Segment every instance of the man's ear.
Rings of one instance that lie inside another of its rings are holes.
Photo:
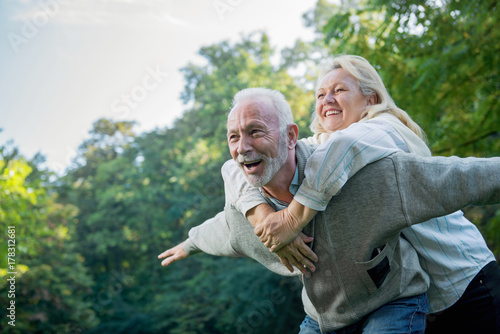
[[[299,130],[297,125],[295,124],[291,124],[289,125],[288,126],[288,140],[289,138],[288,148],[291,149],[295,148],[296,144],[298,140],[298,136]]]

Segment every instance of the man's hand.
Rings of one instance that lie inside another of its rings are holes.
[[[184,259],[188,257],[189,256],[185,251],[183,247],[184,242],[182,242],[182,243],[174,247],[167,250],[159,255],[158,256],[159,259],[166,258],[166,259],[162,261],[161,265],[163,266],[167,266],[176,261]]]
[[[255,228],[254,233],[259,237],[260,241],[264,243],[266,247],[270,248],[273,253],[292,241],[297,238],[302,229],[303,228],[298,227],[298,222],[297,218],[290,214],[288,208],[269,214],[263,222]]]
[[[311,270],[311,272],[315,272],[315,267],[313,263],[319,261],[317,256],[306,243],[312,242],[313,238],[309,237],[302,233],[300,233],[293,241],[276,252],[281,261],[290,272],[294,272],[292,265],[299,269],[303,274],[307,275],[307,269]]]

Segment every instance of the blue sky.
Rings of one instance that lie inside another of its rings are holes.
[[[39,151],[47,157],[47,167],[61,173],[74,155],[79,144],[84,140],[94,121],[101,117],[135,120],[139,123],[137,130],[141,132],[168,125],[184,111],[179,97],[185,83],[179,69],[191,62],[200,62],[197,52],[200,47],[228,39],[239,40],[240,34],[261,30],[268,32],[272,45],[280,47],[291,46],[297,38],[312,40],[313,32],[303,26],[302,14],[314,7],[316,0],[289,1],[281,0],[83,0],[1,0],[0,5],[0,109],[0,144],[12,138],[23,154],[29,158]]]

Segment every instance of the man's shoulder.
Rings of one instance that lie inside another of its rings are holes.
[[[221,169],[222,175],[232,175],[238,172],[239,172],[239,170],[237,164],[233,159],[228,159],[223,165]]]
[[[306,156],[307,158],[316,150],[319,145],[315,143],[303,141],[298,141],[296,147],[296,155],[299,156],[299,155]]]

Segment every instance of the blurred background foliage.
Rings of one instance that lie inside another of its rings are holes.
[[[21,156],[12,141],[0,144],[0,225],[5,232],[8,226],[16,226],[18,283],[16,293],[16,326],[1,329],[6,333],[281,333],[297,332],[304,315],[300,300],[300,281],[278,277],[251,260],[222,258],[198,255],[166,268],[161,267],[156,255],[185,239],[190,228],[213,216],[223,208],[224,198],[220,167],[229,157],[225,137],[226,117],[234,94],[245,87],[262,86],[282,91],[290,103],[303,138],[311,134],[308,128],[314,101],[313,87],[318,63],[329,55],[356,54],[365,57],[378,69],[397,105],[406,110],[425,129],[433,154],[488,157],[500,155],[500,112],[499,101],[500,35],[498,2],[493,0],[389,1],[376,0],[344,1],[339,5],[319,0],[314,10],[304,14],[304,23],[316,32],[313,42],[297,40],[294,46],[281,51],[278,62],[271,62],[278,56],[265,33],[259,32],[243,37],[236,43],[223,42],[201,48],[199,52],[206,61],[204,65],[187,64],[183,69],[185,88],[181,95],[186,111],[172,126],[141,134],[134,133],[134,122],[98,119],[66,174],[60,177],[42,168],[44,157],[38,154],[30,160]],[[466,214],[480,229],[498,259],[500,255],[500,211],[498,206],[467,208]],[[0,256],[0,288],[6,289],[6,250],[3,246]],[[8,303],[7,294],[0,294],[2,305]]]

